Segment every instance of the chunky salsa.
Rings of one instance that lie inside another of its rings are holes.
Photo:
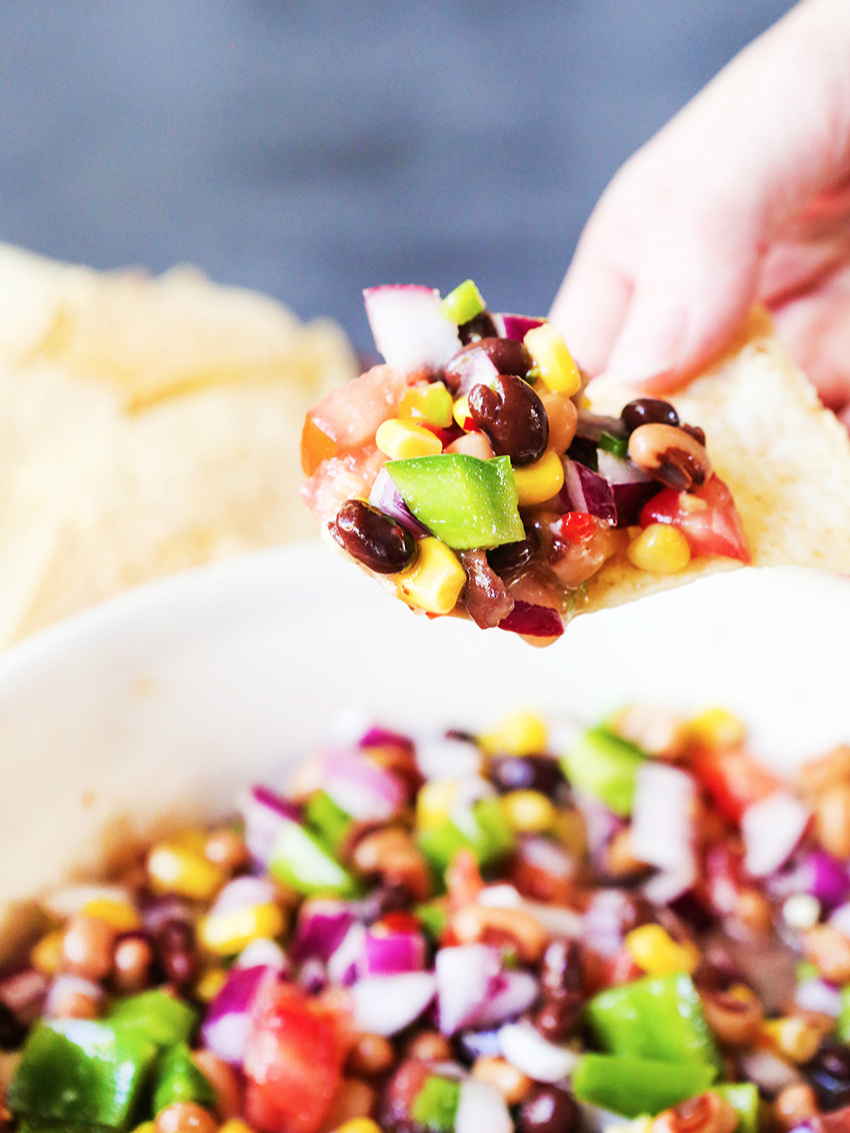
[[[387,361],[327,397],[308,414],[302,435],[302,464],[308,479],[301,493],[331,541],[413,609],[432,615],[460,614],[484,628],[500,627],[544,644],[562,634],[565,621],[581,607],[586,583],[616,559],[642,571],[676,575],[700,555],[749,562],[748,546],[729,490],[713,470],[701,428],[682,422],[672,404],[656,398],[635,398],[615,417],[591,413],[584,395],[585,381],[556,328],[544,319],[489,312],[472,280],[464,282],[444,299],[430,288],[411,286],[379,287],[366,291],[366,306],[377,347]]]
[[[534,713],[517,712],[486,733],[453,732],[421,741],[381,727],[311,755],[283,793],[258,785],[245,793],[234,821],[208,830],[192,828],[152,844],[126,874],[110,885],[70,888],[45,900],[46,930],[17,965],[0,972],[0,1126],[23,1133],[483,1133],[561,1133],[631,1123],[631,1133],[845,1133],[850,1117],[850,750],[842,746],[804,765],[794,786],[779,780],[754,759],[740,721],[718,709],[688,719],[658,707],[632,706],[557,742]]]

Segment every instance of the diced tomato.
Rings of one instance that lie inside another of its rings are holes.
[[[411,934],[419,935],[421,928],[419,920],[411,913],[400,911],[391,911],[383,916],[371,926],[371,931],[380,935]]]
[[[667,523],[677,528],[685,535],[693,556],[707,555],[727,557],[750,563],[751,557],[739,516],[728,488],[719,477],[713,475],[701,487],[692,492],[679,492],[670,488],[664,488],[644,505],[640,517],[640,525],[644,528],[655,523]]]
[[[348,1045],[347,1021],[343,1017],[339,1006],[308,995],[299,987],[284,985],[270,985],[260,997],[244,1062],[246,1078],[245,1111],[250,1124],[265,1133],[317,1133],[340,1083]]]
[[[701,784],[724,817],[737,824],[748,806],[767,797],[779,788],[781,781],[742,748],[716,749],[705,748],[696,750],[691,759],[691,767]]]
[[[580,511],[571,511],[565,513],[561,518],[551,525],[553,535],[562,541],[574,544],[580,544],[590,537],[596,534],[599,529],[598,521],[588,513]]]
[[[341,388],[333,390],[308,413],[302,434],[301,445],[302,468],[307,476],[312,476],[322,462],[342,452],[355,450],[373,441],[377,429],[384,421],[395,416],[408,385],[408,378],[387,366],[376,366]]]

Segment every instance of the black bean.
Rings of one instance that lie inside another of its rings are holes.
[[[519,1133],[571,1133],[578,1123],[578,1109],[574,1100],[566,1090],[556,1085],[541,1084],[533,1086],[521,1103],[519,1114],[518,1129]]]
[[[502,579],[510,579],[518,575],[530,564],[537,552],[539,543],[536,532],[532,529],[527,528],[526,538],[522,540],[505,544],[487,551],[487,558],[490,566]]]
[[[462,325],[458,329],[460,340],[465,345],[478,342],[483,339],[497,336],[497,329],[488,311],[484,310]]]
[[[678,415],[674,407],[664,400],[646,397],[633,400],[624,407],[621,413],[621,418],[626,429],[630,433],[643,424],[659,423],[668,424],[675,426],[679,425]]]
[[[445,368],[446,373],[450,376],[463,369],[466,360],[465,356],[473,352],[483,352],[499,373],[513,375],[523,378],[527,377],[533,367],[533,360],[527,349],[522,343],[515,340],[496,337],[484,337],[477,341],[472,342],[455,355]]]
[[[583,1008],[583,998],[578,992],[566,992],[547,999],[533,1016],[533,1024],[542,1036],[551,1042],[560,1043],[565,1042],[575,1030],[581,1017]]]
[[[401,571],[413,561],[417,552],[415,540],[407,530],[385,513],[361,500],[351,499],[342,506],[330,527],[331,533],[338,543],[356,560],[377,573],[392,574]]]
[[[11,1051],[21,1046],[26,1035],[26,1028],[5,1002],[0,1001],[0,1050]]]
[[[196,946],[194,929],[192,925],[183,920],[172,919],[165,922],[156,934],[155,941],[159,961],[167,980],[182,989],[191,984],[197,976],[199,969],[199,960]]]
[[[540,979],[543,992],[549,998],[580,992],[581,988],[581,954],[579,942],[573,940],[559,937],[551,940],[543,954],[540,965]]]
[[[492,757],[488,767],[488,775],[498,790],[503,793],[511,791],[528,789],[538,791],[551,798],[564,779],[559,763],[555,758],[543,755],[529,756],[505,756]]]
[[[485,433],[497,455],[508,455],[514,464],[520,466],[532,463],[540,458],[545,452],[549,434],[548,418],[543,403],[531,387],[519,377],[508,374],[498,374],[492,386],[482,384],[474,385],[469,394],[469,411],[476,425]]]
[[[850,1048],[832,1038],[824,1038],[813,1059],[803,1067],[803,1071],[814,1091],[820,1107],[828,1111],[850,1105]]]

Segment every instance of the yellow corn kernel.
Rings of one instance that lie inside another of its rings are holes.
[[[372,1119],[365,1117],[358,1117],[345,1122],[336,1128],[335,1133],[381,1133],[381,1127]],[[223,1133],[220,1129],[219,1133]]]
[[[230,1119],[219,1126],[218,1133],[255,1133],[254,1128],[239,1119]]]
[[[777,1052],[797,1064],[804,1064],[814,1057],[824,1033],[823,1028],[811,1021],[801,1017],[789,1016],[776,1019],[767,1020],[762,1024],[761,1033]]]
[[[560,491],[564,482],[564,471],[562,461],[553,450],[548,450],[538,461],[526,466],[513,469],[518,495],[518,503],[520,507],[536,505],[550,499]]]
[[[406,459],[442,453],[442,442],[435,434],[413,422],[395,418],[383,422],[376,431],[375,442],[379,450],[392,459]]]
[[[649,1133],[653,1124],[653,1118],[645,1114],[634,1119],[625,1125],[614,1126],[606,1128],[605,1133],[613,1133],[613,1129],[617,1129],[619,1133]]]
[[[471,419],[471,415],[467,395],[462,395],[454,401],[452,413],[454,420],[460,428],[467,429],[467,424]]]
[[[133,1129],[132,1133],[156,1133],[156,1123],[153,1121],[145,1121]]]
[[[659,924],[647,924],[634,929],[625,936],[624,945],[637,966],[651,976],[659,976],[683,972],[689,974],[695,971],[700,961],[699,949],[691,942],[680,944],[674,941]]]
[[[691,719],[688,725],[689,734],[695,739],[712,748],[734,747],[744,742],[747,734],[746,726],[738,717],[724,708],[710,707]]]
[[[442,824],[450,817],[458,796],[459,785],[456,780],[443,779],[426,782],[419,791],[416,802],[416,825],[421,830],[430,829]]]
[[[438,381],[425,384],[418,384],[409,388],[404,395],[399,407],[400,418],[429,424],[436,427],[447,428],[451,425],[453,416],[453,402],[452,395],[444,384]]]
[[[519,709],[503,717],[493,730],[478,737],[479,744],[488,755],[501,754],[524,756],[544,753],[547,747],[548,737],[546,723],[540,715],[528,709]]]
[[[581,377],[578,369],[570,354],[563,337],[553,324],[547,322],[527,332],[523,341],[531,356],[542,381],[548,389],[570,397],[581,389]]]
[[[228,974],[226,969],[217,967],[211,967],[202,972],[195,982],[194,989],[194,995],[200,1002],[209,1003],[213,1001],[219,993],[227,980]]]
[[[430,613],[441,615],[450,613],[456,605],[466,581],[466,573],[458,558],[447,545],[435,537],[429,535],[418,542],[418,556],[411,566],[394,576],[397,587],[397,595],[404,601]]]
[[[47,933],[36,942],[30,953],[30,961],[33,966],[44,975],[50,977],[54,975],[59,971],[63,956],[63,944],[64,930],[57,929]]]
[[[268,902],[233,910],[225,913],[209,913],[199,921],[197,930],[199,942],[208,951],[221,956],[229,956],[237,954],[253,940],[259,938],[272,938],[281,934],[286,926],[286,920],[283,912],[276,903]]]
[[[129,899],[125,900],[106,898],[94,898],[83,905],[81,911],[85,915],[105,921],[117,932],[130,932],[142,926],[142,920],[138,912]]]
[[[195,900],[203,901],[211,899],[227,879],[221,868],[207,860],[202,854],[165,840],[155,845],[148,854],[147,865],[148,878],[153,890],[157,895],[174,894]]]
[[[655,523],[645,528],[628,545],[627,556],[630,563],[638,569],[649,572],[668,574],[680,573],[688,564],[691,557],[689,545],[685,536],[677,529],[668,524]]]
[[[551,801],[538,790],[512,790],[501,797],[501,807],[510,826],[519,833],[544,833],[552,830],[556,820],[556,810]]]
[[[580,858],[587,854],[588,850],[587,831],[585,821],[580,811],[576,809],[564,809],[556,808],[556,815],[552,830],[553,836],[568,852]]]

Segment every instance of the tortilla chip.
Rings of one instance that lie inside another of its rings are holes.
[[[0,319],[0,648],[76,610],[135,584],[223,556],[313,534],[314,529],[296,495],[301,478],[297,447],[304,415],[312,402],[356,374],[356,360],[340,328],[323,319],[306,325],[272,299],[245,290],[216,286],[194,270],[179,268],[153,280],[136,271],[108,274],[56,263],[13,248],[0,246],[0,291],[5,297]]]
[[[713,467],[729,487],[749,541],[754,567],[796,565],[850,574],[850,436],[834,414],[823,407],[807,378],[795,368],[774,336],[767,313],[755,310],[736,340],[710,370],[670,398],[684,422],[703,427]],[[622,558],[610,562],[588,585],[585,611],[621,604],[638,596],[670,588],[718,570],[733,569],[742,564],[721,558],[697,558],[682,573],[662,576],[641,571]],[[634,388],[616,384],[602,375],[587,388],[593,411],[618,414],[624,404],[638,395]]]

